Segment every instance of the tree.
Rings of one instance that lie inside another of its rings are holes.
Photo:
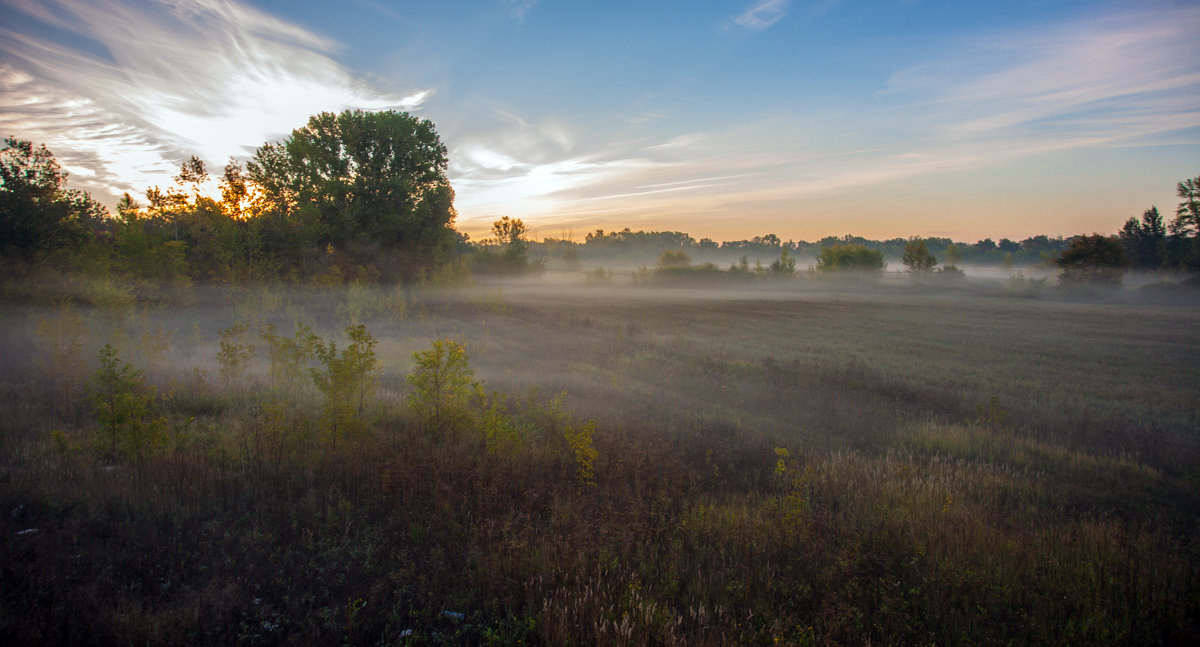
[[[1055,263],[1062,269],[1060,273],[1060,282],[1067,284],[1105,284],[1116,285],[1120,283],[1129,265],[1123,246],[1117,238],[1094,233],[1090,235],[1079,236],[1072,238],[1067,249],[1062,252]]]
[[[945,264],[949,267],[956,267],[958,263],[962,260],[962,254],[959,248],[956,244],[952,243],[946,247],[945,254]]]
[[[770,273],[775,276],[791,276],[795,274],[796,261],[794,257],[790,256],[786,247],[782,247],[780,257],[773,262],[769,268]]]
[[[439,436],[451,426],[460,422],[468,415],[472,398],[482,397],[482,387],[474,379],[474,371],[469,367],[465,344],[449,339],[434,340],[431,350],[412,353],[416,365],[405,380],[413,389],[408,398],[408,404],[413,411],[423,417],[434,433]]]
[[[1176,211],[1176,216],[1168,226],[1169,233],[1164,248],[1166,258],[1165,263],[1172,267],[1200,270],[1200,176],[1177,183],[1177,194],[1181,199]]]
[[[908,239],[902,261],[908,272],[915,274],[925,274],[933,271],[937,264],[937,259],[930,251],[925,241],[920,238],[915,237]]]
[[[5,148],[0,152],[0,252],[14,251],[29,259],[39,253],[76,246],[84,241],[90,228],[98,228],[108,216],[105,208],[84,192],[65,188],[67,176],[44,144],[35,149],[30,141],[5,138]]]
[[[882,252],[871,249],[863,245],[846,243],[837,243],[830,247],[823,247],[818,256],[816,270],[823,272],[845,272],[849,271],[864,272],[880,272],[885,268],[885,262]]]
[[[1181,229],[1191,229],[1194,236],[1200,228],[1200,175],[1195,178],[1189,179],[1177,183],[1177,196],[1182,199],[1177,208],[1175,221]]]
[[[528,242],[526,238],[527,226],[519,219],[513,219],[508,216],[504,216],[493,223],[492,232],[498,243],[504,246],[503,257],[505,264],[517,268],[522,268],[528,263]]]
[[[447,151],[431,122],[396,111],[366,112],[359,110],[311,116],[306,126],[294,130],[285,142],[262,146],[247,166],[247,177],[262,190],[265,203],[280,216],[282,226],[293,223],[307,230],[301,240],[321,246],[330,245],[361,255],[386,249],[416,253],[428,263],[431,251],[448,248],[453,242],[453,193],[446,175]]]
[[[692,260],[688,254],[682,250],[678,250],[674,251],[668,250],[659,257],[657,264],[659,268],[667,269],[680,268],[687,268],[691,266]]]
[[[1128,219],[1119,234],[1120,239],[1133,266],[1140,268],[1151,269],[1158,268],[1162,263],[1162,256],[1163,246],[1166,239],[1166,229],[1163,220],[1156,207],[1152,207],[1143,213],[1140,222],[1132,216]]]

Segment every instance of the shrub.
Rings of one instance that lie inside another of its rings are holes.
[[[830,247],[822,248],[818,256],[816,270],[823,272],[881,272],[886,266],[882,252],[871,249],[863,245],[844,243],[839,243]]]
[[[367,331],[363,325],[351,325],[345,329],[350,342],[339,354],[336,342],[332,341],[325,343],[318,338],[314,340],[312,347],[319,366],[310,370],[313,382],[325,397],[323,408],[323,417],[328,435],[335,441],[340,432],[357,428],[364,406],[374,395],[378,382],[378,363],[374,349],[377,342]]]
[[[781,250],[780,258],[775,260],[769,267],[771,274],[775,276],[790,276],[795,274],[796,266],[795,258],[791,257],[786,249]]]
[[[100,424],[97,435],[97,449],[109,460],[123,457],[127,459],[139,459],[164,443],[166,438],[166,419],[155,415],[156,390],[146,385],[141,372],[122,362],[111,345],[106,344],[99,352],[99,367],[89,383],[89,400]]]
[[[407,397],[410,408],[421,416],[434,434],[441,435],[451,426],[462,422],[468,414],[471,399],[482,395],[481,385],[473,379],[474,371],[469,367],[465,344],[447,339],[434,340],[431,350],[412,354],[417,365],[405,379],[414,391]]]
[[[657,264],[659,268],[685,268],[690,266],[692,261],[689,255],[681,249],[677,251],[665,251],[659,258]]]

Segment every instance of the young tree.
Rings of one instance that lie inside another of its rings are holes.
[[[1094,233],[1090,235],[1077,236],[1071,240],[1068,248],[1061,253],[1056,262],[1061,269],[1060,282],[1067,284],[1105,284],[1116,285],[1120,283],[1128,268],[1129,263],[1125,255],[1124,248],[1117,238]]]
[[[924,239],[913,237],[908,239],[902,260],[903,264],[910,273],[917,274],[926,274],[933,271],[937,264],[937,259],[930,251]]]
[[[408,397],[408,404],[412,410],[423,417],[435,435],[440,435],[467,416],[472,398],[482,397],[482,388],[474,379],[474,371],[469,367],[465,344],[447,339],[434,340],[431,350],[412,354],[416,365],[406,380],[413,390]]]

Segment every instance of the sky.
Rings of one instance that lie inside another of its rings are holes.
[[[772,233],[795,241],[847,234],[870,237],[947,236],[960,241],[1115,231],[1154,204],[1170,218],[1177,204],[1175,183],[1200,175],[1200,4],[1197,0],[964,2],[960,0],[639,0],[316,1],[304,0],[0,0],[0,134],[47,145],[78,187],[111,207],[124,191],[141,200],[149,186],[169,186],[183,161],[196,154],[218,175],[230,159],[247,160],[262,143],[281,141],[320,111],[401,109],[433,122],[448,149],[458,228],[478,240],[501,215],[523,219],[535,237],[582,237],[595,229],[671,230],[722,241]]]

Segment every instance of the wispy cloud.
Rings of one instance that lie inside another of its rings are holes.
[[[1194,38],[1200,31],[1200,8],[1191,7],[1173,11],[1111,16],[1078,23],[982,39],[964,47],[957,56],[894,74],[885,91],[915,100],[919,110],[934,117],[947,136],[962,137],[1025,134],[1074,137],[1080,130],[1105,137],[1126,139],[1200,123],[1200,42]]]
[[[93,176],[76,171],[74,184],[108,199],[126,189],[137,194],[148,185],[164,183],[183,160],[193,153],[217,166],[232,156],[244,157],[257,146],[305,123],[310,114],[349,107],[415,109],[430,95],[428,90],[394,94],[373,88],[331,58],[340,45],[293,24],[232,0],[11,0],[9,10],[34,29],[23,29],[12,23],[0,26],[0,50],[7,62],[0,76],[0,113],[6,114],[5,125],[17,136],[46,142],[60,158],[95,161]],[[70,34],[52,39],[38,34]]]
[[[507,150],[503,167],[465,174],[472,197],[459,208],[465,214],[511,214],[537,221],[631,224],[654,219],[650,226],[670,226],[669,217],[703,228],[706,223],[726,222],[737,212],[738,227],[753,227],[753,218],[779,218],[780,213],[803,213],[805,206],[898,182],[919,183],[935,177],[1006,165],[1051,154],[1175,141],[1200,125],[1200,50],[1193,35],[1200,32],[1200,10],[1188,9],[1066,23],[960,43],[933,53],[925,64],[897,72],[875,100],[820,114],[780,112],[773,117],[671,133],[671,119],[659,120],[649,138],[589,143],[579,136],[571,148],[554,147],[547,137],[533,137],[543,144],[528,149],[493,140],[495,150]],[[532,131],[513,131],[510,143],[523,141]]]
[[[510,16],[518,20],[523,20],[528,13],[537,4],[538,0],[502,0],[503,4],[507,7]]]
[[[730,26],[751,32],[760,32],[772,26],[788,13],[790,0],[758,0],[747,8],[744,12],[732,18],[730,22]]]

